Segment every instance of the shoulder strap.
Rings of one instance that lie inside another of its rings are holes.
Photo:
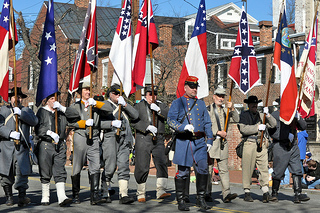
[[[195,105],[197,101],[197,100],[196,98],[193,104],[190,109],[191,110],[187,110],[189,111],[185,114],[180,123],[184,123],[183,122],[187,116],[188,113],[192,110]]]
[[[218,129],[220,132],[221,130],[221,126],[219,117],[216,106],[214,103],[212,105],[214,113],[216,118]]]
[[[5,126],[7,123],[11,118],[11,116],[12,118],[14,114],[11,112],[11,113],[5,120]]]

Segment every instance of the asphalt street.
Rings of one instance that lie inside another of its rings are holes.
[[[112,196],[112,203],[92,206],[90,202],[89,182],[87,176],[87,171],[83,170],[81,174],[81,189],[80,194],[81,204],[72,204],[68,207],[59,207],[56,194],[55,186],[53,180],[51,185],[50,206],[40,206],[41,196],[41,185],[37,167],[34,165],[34,174],[29,177],[29,188],[26,193],[31,199],[32,202],[26,207],[18,207],[17,202],[17,191],[14,189],[14,197],[15,205],[10,207],[5,205],[5,198],[3,190],[0,190],[0,212],[43,212],[47,213],[54,212],[84,212],[82,213],[104,212],[179,212],[176,205],[174,187],[174,182],[173,178],[169,178],[168,183],[168,192],[173,193],[169,199],[161,200],[157,200],[155,195],[156,183],[156,178],[150,175],[147,182],[147,203],[141,203],[135,202],[129,205],[119,204],[117,178],[115,175],[113,185],[117,193]],[[304,193],[307,193],[311,200],[307,202],[299,204],[292,203],[293,193],[292,189],[280,189],[279,196],[280,201],[277,203],[262,203],[262,193],[258,186],[253,186],[252,191],[253,203],[244,202],[243,199],[244,194],[240,184],[231,183],[231,192],[238,193],[239,197],[232,201],[232,203],[223,203],[221,195],[221,185],[213,185],[213,196],[214,202],[208,204],[212,208],[206,212],[251,212],[255,213],[274,212],[319,212],[320,206],[320,191],[314,190],[304,190]],[[196,197],[195,192],[195,183],[191,183],[190,186],[191,201],[190,205],[190,212],[199,212],[199,208],[195,206]],[[70,174],[71,174],[72,167],[67,167],[68,177],[66,187],[66,192],[68,196],[72,197]],[[135,197],[136,185],[133,175],[129,182],[129,194]]]

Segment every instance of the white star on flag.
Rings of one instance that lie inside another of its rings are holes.
[[[5,16],[3,21],[5,22],[9,21],[8,16]]]
[[[242,34],[246,35],[245,34],[247,33],[246,29],[242,29]]]
[[[10,9],[9,8],[9,4],[6,2],[5,1],[4,8]]]
[[[239,55],[241,52],[239,48],[235,49],[234,55],[235,54]]]
[[[247,74],[247,70],[246,69],[242,69],[242,74],[245,75]]]
[[[242,19],[241,24],[246,24],[246,20],[244,19]]]
[[[51,46],[50,44],[50,52],[51,50],[56,51],[56,46],[54,42]]]
[[[45,36],[47,40],[51,37],[52,37],[51,34],[51,32],[46,32],[46,36]]]
[[[54,58],[50,58],[48,55],[48,58],[44,61],[48,64],[46,65],[52,64],[52,59]]]
[[[245,38],[244,40],[243,38],[242,43],[244,44],[248,43]]]
[[[243,79],[242,82],[242,84],[246,85],[248,83],[247,80],[248,79]]]
[[[245,64],[243,65],[247,64],[246,58],[245,58],[243,59],[242,60],[242,64]]]

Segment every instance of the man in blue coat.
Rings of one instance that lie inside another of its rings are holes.
[[[207,151],[211,148],[213,141],[212,124],[204,101],[196,99],[198,86],[198,77],[190,76],[186,79],[184,88],[185,94],[173,102],[169,110],[168,117],[168,125],[176,131],[176,143],[175,154],[173,159],[173,163],[178,165],[178,171],[175,178],[176,193],[178,204],[178,209],[182,211],[189,211],[189,209],[186,205],[184,199],[184,194],[187,180],[190,173],[190,167],[194,166],[196,170],[197,206],[204,210],[209,208],[206,203],[204,197],[207,184],[208,171],[207,158]]]

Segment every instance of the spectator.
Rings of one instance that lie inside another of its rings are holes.
[[[302,179],[302,183],[306,185],[308,189],[314,189],[316,185],[320,184],[320,166],[318,162],[314,160],[311,160],[307,162],[308,170],[306,173],[306,175],[305,179]]]

